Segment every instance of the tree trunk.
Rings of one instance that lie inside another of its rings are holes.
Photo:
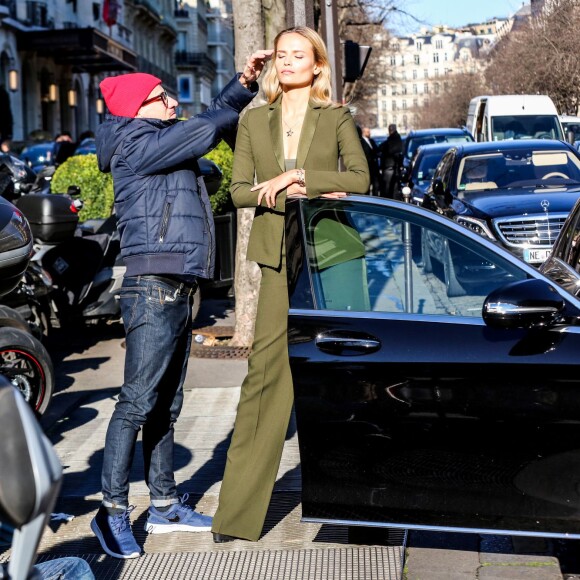
[[[231,346],[250,346],[253,340],[254,328],[257,306],[260,277],[260,270],[256,264],[246,260],[247,246],[254,213],[254,209],[238,209],[237,214],[237,234],[235,280],[235,326],[234,335],[230,342]],[[261,0],[233,0],[233,6],[236,70],[241,71],[248,56],[256,50],[265,47],[262,8]],[[257,97],[250,106],[260,104]]]
[[[246,260],[247,247],[254,214],[254,209],[240,209],[237,213],[237,235],[236,258],[235,291],[236,304],[235,309],[235,331],[229,345],[236,346],[248,346],[252,345],[259,290],[260,270],[256,264]],[[286,18],[284,0],[234,0],[233,7],[236,59],[236,70],[242,70],[247,56],[256,50],[271,47],[276,34],[285,27]],[[257,97],[250,106],[255,106],[261,104]]]

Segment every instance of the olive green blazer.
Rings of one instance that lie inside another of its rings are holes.
[[[285,164],[283,147],[281,97],[271,104],[251,109],[243,116],[238,129],[230,190],[234,204],[240,208],[257,207],[249,239],[247,258],[260,264],[276,268],[280,266],[284,225],[285,190],[278,195],[275,208],[269,209],[264,200],[258,208],[258,191],[250,191],[254,184],[272,179],[285,171]],[[320,106],[310,102],[304,120],[297,151],[296,168],[304,168],[307,197],[312,198],[326,192],[343,191],[350,193],[367,193],[369,188],[369,169],[354,122],[348,108],[343,106]],[[346,171],[338,171],[339,156],[343,161]]]

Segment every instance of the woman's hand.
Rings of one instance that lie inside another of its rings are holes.
[[[290,186],[294,181],[294,177],[295,171],[287,171],[274,178],[256,185],[251,188],[251,191],[259,191],[257,203],[261,205],[262,200],[265,199],[267,205],[270,209],[276,205],[276,197],[280,191]]]
[[[244,69],[240,78],[240,83],[246,87],[250,86],[254,82],[258,79],[267,61],[271,59],[273,53],[273,49],[268,49],[266,50],[259,50],[252,54],[247,60]]]

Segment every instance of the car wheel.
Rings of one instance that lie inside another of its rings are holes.
[[[16,328],[4,327],[0,329],[0,374],[4,375],[22,394],[27,402],[38,414],[42,414],[48,406],[54,390],[54,373],[52,363],[49,354],[41,343],[31,335]]]
[[[429,246],[425,234],[424,230],[421,234],[421,251],[423,267],[425,273],[432,273],[433,270],[431,258],[429,251]]]
[[[444,278],[448,297],[456,297],[465,295],[467,293],[457,279],[453,260],[448,242],[445,246],[443,262],[444,270]]]

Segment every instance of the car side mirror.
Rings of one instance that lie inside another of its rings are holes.
[[[446,209],[452,202],[452,198],[450,192],[446,190],[442,181],[441,178],[438,177],[433,180],[432,188],[434,200],[438,208],[442,209]]]
[[[484,322],[490,327],[512,329],[528,329],[542,327],[549,327],[559,320],[565,307],[565,301],[552,286],[543,280],[533,279],[527,279],[508,284],[494,291],[488,295],[484,302],[482,313]]]

